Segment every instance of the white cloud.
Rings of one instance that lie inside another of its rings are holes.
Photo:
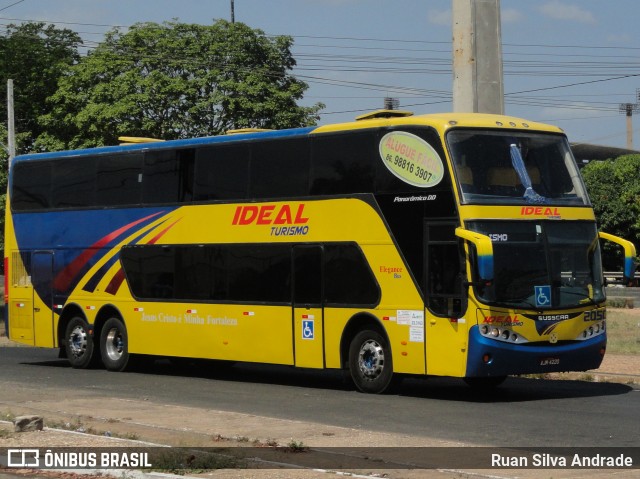
[[[630,34],[626,33],[614,33],[616,34],[612,34],[608,35],[606,40],[611,43],[624,44],[630,44],[633,42],[633,38]]]
[[[452,23],[452,13],[451,9],[441,10],[436,10],[432,9],[428,11],[428,21],[432,24],[451,27]],[[523,16],[517,9],[511,8],[501,9],[500,15],[502,23],[514,23],[520,21]]]
[[[428,10],[428,21],[433,24],[437,25],[446,26],[452,26],[452,13],[450,9],[445,10]]]
[[[556,20],[568,20],[583,23],[596,23],[596,20],[594,16],[590,11],[582,9],[581,7],[563,2],[559,0],[553,0],[539,7],[539,11],[546,16]]]
[[[502,9],[500,14],[502,23],[515,23],[521,20],[523,16],[517,9],[509,8],[505,8],[507,9]]]

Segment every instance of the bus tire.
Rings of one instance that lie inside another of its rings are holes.
[[[107,320],[102,328],[100,338],[100,346],[102,362],[107,370],[119,372],[125,369],[129,361],[128,344],[128,338],[126,328],[123,322],[117,318],[111,318]]]
[[[375,330],[363,330],[352,339],[349,349],[349,366],[351,377],[358,390],[367,393],[380,394],[390,389],[394,378],[391,351],[387,339]]]
[[[65,328],[64,345],[67,359],[73,368],[82,369],[87,368],[93,364],[94,354],[94,341],[88,324],[83,318],[76,316],[71,319]]]

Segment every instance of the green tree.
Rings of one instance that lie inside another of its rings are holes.
[[[581,170],[593,205],[600,230],[622,237],[633,242],[640,253],[640,155],[628,155],[604,161],[593,161]],[[621,256],[619,248],[605,242],[603,262],[606,270],[619,270]]]
[[[147,136],[170,139],[220,134],[230,129],[250,127],[279,129],[316,124],[321,104],[305,107],[296,104],[309,86],[289,73],[296,63],[291,53],[292,38],[286,36],[270,37],[241,23],[231,23],[220,20],[209,26],[173,22],[136,24],[125,33],[115,30],[108,33],[105,41],[60,79],[58,91],[50,98],[50,112],[40,118],[47,131],[39,139],[39,147],[49,149],[92,147],[117,143],[117,136]]]
[[[9,24],[4,35],[0,36],[0,73],[2,77],[0,84],[0,95],[3,100],[7,97],[7,79],[14,79],[14,106],[17,132],[25,133],[18,152],[26,152],[31,150],[35,139],[44,132],[37,119],[47,112],[46,99],[57,91],[59,79],[70,66],[79,60],[78,46],[82,40],[75,32],[42,23],[26,23],[18,26]],[[4,100],[0,102],[0,118],[7,118],[7,104]]]

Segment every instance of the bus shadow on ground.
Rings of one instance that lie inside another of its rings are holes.
[[[527,377],[510,377],[501,385],[492,389],[471,388],[461,378],[435,377],[410,377],[405,377],[389,394],[402,397],[477,403],[513,403],[546,400],[612,396],[626,394],[633,391],[634,387],[627,384],[578,380],[568,380],[542,379]],[[210,360],[198,360],[167,358],[134,357],[125,373],[111,373],[103,370],[103,374],[134,374],[205,379],[220,381],[263,384],[272,384],[297,388],[322,389],[351,392],[355,389],[346,372],[334,370],[317,370],[296,368],[289,366],[259,364]],[[63,359],[21,363],[25,365],[61,368],[70,368],[69,363]],[[98,368],[91,371],[94,375]]]
[[[501,386],[491,389],[481,389],[469,387],[461,378],[437,377],[409,377],[405,377],[389,394],[408,397],[474,402],[517,402],[556,399],[605,396],[626,394],[633,391],[633,387],[625,384],[579,380],[560,380],[523,377],[509,377]],[[203,378],[227,381],[269,384],[316,389],[342,390],[353,391],[355,388],[346,371],[301,369],[288,366],[270,365],[235,362],[204,360],[137,358],[130,370],[139,373]]]

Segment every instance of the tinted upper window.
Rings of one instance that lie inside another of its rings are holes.
[[[54,208],[67,208],[93,206],[96,201],[96,180],[95,161],[91,158],[82,157],[78,158],[69,158],[63,161],[58,161],[52,162],[53,168],[52,195]]]
[[[256,142],[252,144],[251,166],[250,173],[250,189],[251,197],[258,199],[308,195],[309,191],[309,142],[306,138],[298,139],[274,140],[266,142]]]
[[[193,180],[194,150],[188,149],[186,150],[164,150],[147,152],[144,159],[143,188],[143,204],[172,203],[190,201],[193,196],[192,186]]]
[[[374,192],[376,163],[380,161],[378,152],[375,131],[353,133],[322,135],[312,138],[312,177],[311,194],[332,194],[370,192]]]
[[[250,151],[247,144],[227,145],[212,147],[207,147],[197,150],[196,159],[194,199],[198,201],[213,200],[238,200],[247,198],[248,194],[249,168]]]
[[[391,130],[383,128],[289,138],[245,141],[232,144],[226,142],[194,148],[172,149],[150,149],[145,152],[124,152],[30,162],[19,162],[14,171],[12,205],[17,211],[53,208],[71,208],[161,204],[217,200],[235,201],[321,195],[372,193],[393,195],[401,192],[451,190],[450,180],[442,181],[435,188],[420,188],[398,178],[385,165],[380,152],[380,142]],[[406,128],[396,131],[409,133],[428,143],[444,158],[437,134],[426,128]]]
[[[97,163],[96,200],[99,205],[128,205],[139,204],[141,200],[142,168],[142,155],[121,155],[119,156],[107,156],[99,157]]]
[[[51,188],[51,162],[45,161],[32,161],[19,163],[14,167],[12,181],[13,187],[11,200],[13,208],[17,210],[34,210],[48,208],[50,207]]]

